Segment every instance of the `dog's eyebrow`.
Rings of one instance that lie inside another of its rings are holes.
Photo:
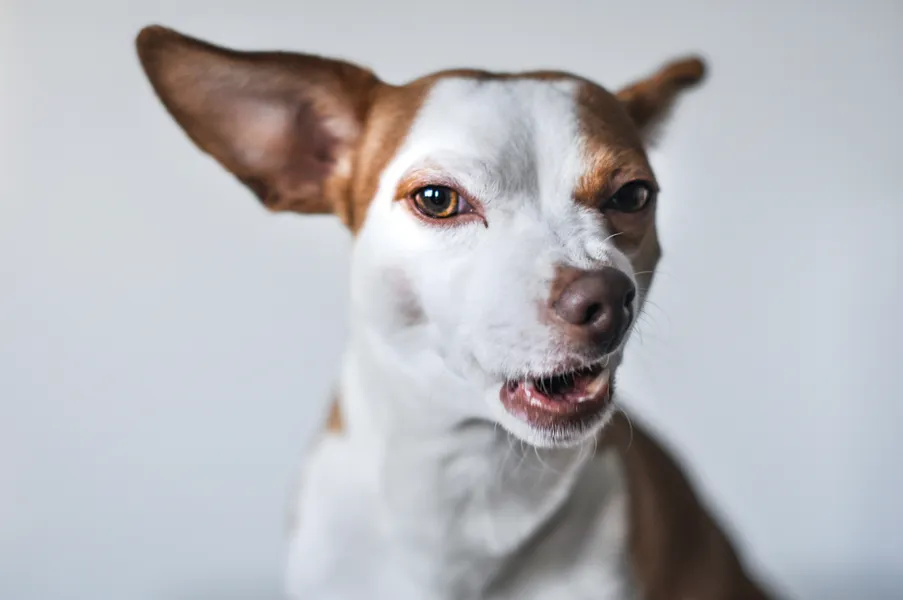
[[[485,181],[497,182],[500,178],[496,176],[474,176],[474,172],[481,171],[486,172],[489,167],[482,161],[455,157],[448,160],[422,162],[406,171],[396,183],[393,195],[393,200],[404,199],[421,187],[428,185],[440,185],[452,187],[473,204],[483,205],[488,204],[490,199],[498,194],[497,187],[487,188]]]
[[[419,189],[428,185],[440,185],[454,188],[462,193],[466,191],[458,179],[450,176],[444,170],[433,167],[420,167],[412,170],[406,173],[397,183],[393,199],[397,201],[405,198],[409,196]]]
[[[598,202],[600,197],[612,194],[623,185],[630,181],[641,180],[648,182],[658,192],[658,184],[653,172],[644,157],[640,156],[634,151],[629,150],[617,152],[607,150],[592,156],[589,160],[589,166],[578,180],[573,195],[576,202],[590,206],[595,206]]]

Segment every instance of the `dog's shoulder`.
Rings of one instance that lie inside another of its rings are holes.
[[[374,519],[372,509],[377,503],[373,461],[345,432],[330,427],[313,435],[304,451],[289,500],[286,540],[288,554],[284,581],[291,598],[323,597],[342,598],[381,597],[369,595],[371,587],[378,587],[386,571],[378,522]]]
[[[625,414],[618,414],[603,432],[602,444],[615,450],[622,461],[629,498],[628,538],[635,575],[648,600],[668,600],[672,598],[693,598],[697,600],[769,600],[770,596],[757,586],[748,575],[737,551],[719,523],[698,496],[675,455],[639,422]]]

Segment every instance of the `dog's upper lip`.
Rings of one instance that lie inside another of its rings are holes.
[[[504,377],[503,378],[506,383],[514,381],[535,380],[557,377],[582,371],[588,370],[592,370],[609,367],[611,360],[609,355],[605,358],[589,361],[574,359],[564,361],[554,368],[548,369],[527,370]]]

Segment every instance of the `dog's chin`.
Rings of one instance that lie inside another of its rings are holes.
[[[500,424],[517,438],[538,447],[564,447],[578,445],[595,435],[612,416],[614,409],[612,398],[614,384],[612,368],[605,363],[570,371],[539,374],[504,381],[498,392],[498,401],[501,407]]]

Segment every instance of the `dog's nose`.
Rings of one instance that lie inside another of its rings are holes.
[[[614,350],[621,342],[632,320],[636,287],[628,276],[618,268],[604,267],[598,270],[581,272],[559,291],[557,296],[552,299],[552,308],[555,314],[566,323],[575,327],[593,343],[603,348],[606,352]]]

